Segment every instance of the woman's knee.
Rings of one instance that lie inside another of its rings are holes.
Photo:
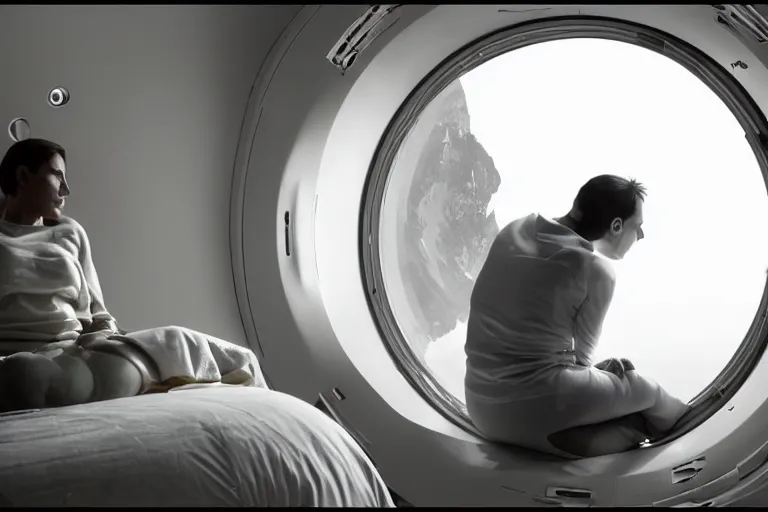
[[[43,356],[25,352],[21,352],[5,358],[0,366],[0,412],[33,408],[42,408],[47,407],[47,399],[51,385],[52,374],[58,370],[52,362]]]
[[[172,334],[179,336],[187,336],[195,332],[183,326],[171,325],[169,326],[161,327],[160,330],[166,335]]]

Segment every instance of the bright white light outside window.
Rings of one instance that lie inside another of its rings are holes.
[[[490,157],[501,181],[485,212],[494,212],[498,228],[534,211],[551,218],[566,214],[580,186],[597,174],[612,174],[639,179],[649,189],[644,211],[646,238],[635,245],[622,262],[615,262],[617,286],[598,347],[597,361],[609,357],[628,357],[643,374],[654,379],[685,401],[693,398],[715,378],[735,352],[753,320],[762,295],[768,264],[768,237],[763,233],[768,216],[766,189],[758,164],[736,119],[714,93],[690,72],[666,57],[630,44],[598,39],[571,39],[532,45],[495,58],[460,78],[470,119],[457,110],[462,100],[455,84],[447,89],[426,109],[400,149],[392,174],[392,183],[400,165],[420,168],[447,169],[442,161],[464,162],[458,180],[465,182],[462,194],[479,187],[493,188],[491,172],[480,173],[483,157],[468,157],[467,127]],[[448,250],[441,234],[464,213],[449,196],[457,188],[434,174],[408,190],[388,190],[384,206],[407,194],[412,205],[405,229],[418,234],[409,247],[401,240],[381,246],[385,283],[399,278],[404,294],[390,293],[392,309],[408,342],[445,388],[464,401],[466,312],[472,280],[482,261],[471,260],[483,251],[477,241],[456,242],[465,245]],[[449,270],[467,275],[465,284],[453,286],[447,277]],[[440,318],[441,309],[458,317],[455,325]],[[440,150],[430,152],[423,146],[440,143]],[[400,271],[394,272],[393,260],[400,261]],[[412,278],[420,271],[426,281]],[[431,293],[421,288],[429,280]]]

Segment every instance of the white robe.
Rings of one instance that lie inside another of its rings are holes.
[[[498,234],[473,289],[466,342],[467,368],[465,383],[467,406],[473,423],[491,439],[561,455],[565,454],[551,444],[550,435],[575,427],[596,424],[641,412],[654,429],[663,432],[669,430],[688,409],[687,405],[667,393],[658,384],[631,370],[625,379],[592,367],[592,359],[612,296],[614,277],[606,261],[596,255],[592,244],[564,226],[535,214],[511,222]]]
[[[118,326],[105,305],[87,234],[83,227],[72,218],[63,217],[57,225],[19,225],[0,218],[0,346],[5,353],[32,351],[49,342],[74,340],[84,333],[102,331],[109,335],[118,333]],[[180,379],[185,382],[225,382],[267,387],[259,362],[251,350],[197,331],[174,326],[167,326],[143,330],[115,337],[143,349],[159,369],[159,380]]]
[[[74,340],[82,333],[103,330],[117,331],[116,321],[106,309],[98,277],[92,259],[89,238],[82,226],[74,219],[63,217],[57,226],[33,225],[18,225],[0,218],[0,341],[32,342],[30,346],[51,341]]]

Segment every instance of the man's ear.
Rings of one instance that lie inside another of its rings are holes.
[[[621,218],[620,217],[616,217],[611,223],[610,229],[610,233],[613,235],[620,235],[623,229],[623,222]]]
[[[29,181],[29,168],[23,165],[19,165],[16,170],[16,176],[17,182],[20,187],[26,185]]]

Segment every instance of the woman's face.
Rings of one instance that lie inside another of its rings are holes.
[[[66,179],[66,165],[64,159],[56,153],[50,160],[46,162],[35,172],[31,172],[27,169],[20,168],[18,198],[28,213],[48,219],[56,220],[60,218],[65,201],[65,197],[69,195],[70,191]]]

